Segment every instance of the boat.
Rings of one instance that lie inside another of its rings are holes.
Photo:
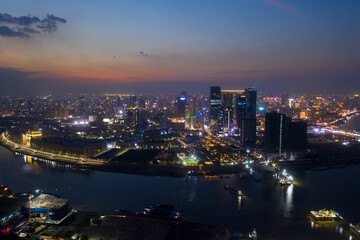
[[[11,195],[12,192],[9,186],[5,185],[1,185],[0,188],[0,197],[1,195],[6,196]]]
[[[335,211],[331,210],[322,209],[318,211],[310,211],[310,217],[316,222],[326,223],[327,222],[333,222],[338,218],[338,214]]]
[[[288,174],[288,173],[285,169],[281,172],[279,172],[274,175],[275,178],[277,182],[281,185],[286,186],[284,185],[289,185],[293,184],[293,178],[292,176]]]
[[[243,194],[241,190],[238,190],[233,188],[228,185],[224,186],[224,189],[229,192],[235,195],[239,196],[243,196]]]
[[[279,184],[282,185],[291,185],[292,184],[292,180],[288,178],[279,178],[278,181]]]
[[[172,205],[161,204],[157,204],[146,208],[140,211],[140,215],[157,218],[174,219],[179,219],[181,218],[183,214],[183,210],[179,207],[172,206]]]
[[[134,216],[138,215],[137,212],[124,209],[115,209],[114,212],[115,215],[126,216]]]
[[[256,229],[253,229],[253,231],[249,233],[249,239],[256,240],[257,240],[257,234]]]

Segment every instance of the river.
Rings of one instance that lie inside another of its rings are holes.
[[[0,183],[9,185],[14,192],[32,191],[39,188],[46,192],[56,193],[70,200],[71,205],[76,209],[112,213],[115,208],[138,210],[151,204],[160,203],[175,205],[184,208],[184,219],[197,222],[217,224],[227,227],[231,232],[238,232],[249,233],[254,227],[258,231],[259,239],[302,239],[306,240],[319,239],[349,239],[348,235],[339,226],[321,227],[312,226],[307,216],[309,211],[324,208],[330,208],[336,210],[351,222],[356,223],[360,221],[360,205],[358,201],[360,197],[360,165],[355,165],[342,168],[323,171],[301,171],[292,173],[296,180],[294,185],[287,187],[282,187],[273,183],[270,179],[264,179],[263,174],[255,172],[250,176],[228,175],[220,180],[207,180],[203,177],[193,177],[187,182],[182,178],[163,177],[92,171],[82,171],[54,163],[46,164],[21,156],[15,155],[4,147],[0,147]],[[240,198],[225,191],[223,187],[228,184],[245,192],[245,197]]]
[[[357,129],[359,132],[360,130],[360,115],[358,115],[360,114],[352,116],[341,128],[342,128],[342,129],[351,131]]]

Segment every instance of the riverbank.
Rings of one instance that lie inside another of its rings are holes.
[[[105,172],[111,172],[126,173],[143,175],[156,176],[181,177],[188,175],[193,175],[197,176],[206,175],[214,175],[233,174],[237,174],[243,171],[244,167],[241,165],[222,166],[220,165],[205,165],[200,167],[198,166],[168,165],[152,165],[147,163],[143,163],[125,162],[115,163],[109,162],[108,164],[101,166],[96,166],[92,167],[92,169]]]
[[[150,164],[147,162],[114,161],[107,161],[100,159],[88,159],[71,157],[37,151],[29,147],[17,144],[11,141],[3,134],[0,136],[0,144],[14,153],[19,153],[34,157],[33,161],[45,162],[49,161],[64,164],[70,164],[76,167],[84,169],[101,171],[106,172],[125,173],[142,175],[159,176],[179,177],[183,177],[189,174],[189,172],[193,175],[206,175],[237,174],[243,170],[243,165],[232,165],[226,166],[216,165],[190,166],[185,166],[178,164]]]
[[[214,239],[225,240],[231,238],[231,233],[226,228],[216,225],[204,224],[188,222],[174,222],[163,219],[159,219],[137,216],[109,215],[103,215],[99,213],[79,211],[64,224],[60,226],[55,225],[47,226],[41,231],[33,236],[40,237],[46,237],[69,238],[76,234],[80,237],[90,239],[156,239],[163,240],[192,239],[197,240]],[[91,219],[98,219],[96,224],[90,222]]]
[[[11,151],[14,152],[18,152],[27,155],[54,161],[72,164],[85,165],[91,165],[95,166],[102,165],[106,163],[106,161],[101,159],[94,159],[84,158],[74,157],[57,154],[46,152],[39,151],[28,146],[15,143],[8,138],[6,136],[3,132],[0,136],[0,144],[7,148]]]
[[[306,170],[311,169],[320,170],[347,166],[360,163],[360,143],[351,143],[347,144],[335,143],[320,143],[316,144],[310,144],[310,148],[317,153],[317,157],[313,158],[297,159],[292,160],[280,161],[278,163],[281,168],[297,169],[301,169]]]
[[[35,216],[30,224],[28,214],[24,214],[17,210],[28,203],[26,197],[17,198],[15,197],[0,197],[0,212],[4,213],[0,217],[5,214],[14,214],[12,216],[4,218],[0,223],[0,230],[7,229],[4,231],[0,231],[0,238],[7,236],[18,237],[16,236],[44,239],[76,239],[80,238],[85,239],[157,239],[161,240],[192,239],[197,240],[214,239],[226,240],[232,237],[230,231],[224,227],[213,224],[208,224],[196,223],[188,221],[175,220],[134,215],[107,215],[95,212],[73,210],[71,215],[59,224],[52,224],[38,221]],[[16,210],[12,207],[17,206]],[[17,211],[16,215],[13,211]]]

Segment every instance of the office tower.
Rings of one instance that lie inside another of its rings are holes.
[[[183,91],[179,94],[179,95],[177,99],[176,106],[176,111],[177,117],[184,118],[185,118],[185,109],[187,102],[187,93]]]
[[[146,107],[146,100],[144,98],[140,98],[138,101],[138,104],[139,108],[143,108],[142,109]]]
[[[284,114],[282,114],[275,112],[271,112],[266,114],[265,119],[265,129],[264,150],[268,153],[278,154],[280,157],[284,152],[291,153],[305,152],[307,147],[307,123],[300,121],[293,121],[288,117]]]
[[[252,146],[256,144],[256,117],[257,101],[257,97],[256,90],[252,88],[248,88],[250,89],[246,89],[246,110],[245,116],[242,120],[241,133],[241,141],[243,145],[245,145]]]
[[[305,152],[307,148],[307,123],[303,121],[292,121],[290,125],[288,133],[287,142],[287,152],[294,153]]]
[[[246,116],[247,103],[246,98],[246,91],[244,90],[222,90],[222,108],[224,113],[223,116],[223,127],[224,131],[233,131],[235,130],[241,132],[242,126],[242,121]]]
[[[257,102],[256,93],[256,89],[249,89],[243,90],[222,90],[222,98],[223,120],[223,126],[224,131],[228,131],[232,134],[239,134],[241,137],[241,141],[242,145],[246,145],[251,146],[256,143],[256,100]]]
[[[139,122],[139,112],[140,112],[138,108],[127,108],[125,118],[125,122],[126,126],[132,130],[135,130]]]
[[[265,132],[264,145],[264,149],[267,153],[271,153],[281,155],[284,153],[286,146],[286,137],[288,134],[288,126],[289,126],[288,122],[292,121],[284,114],[282,114],[275,112],[271,112],[266,114],[265,119]]]
[[[221,90],[220,86],[211,86],[210,89],[210,130],[216,132],[222,129],[222,119],[221,102],[222,104],[221,97]]]
[[[133,96],[130,96],[129,101],[129,106],[132,107],[136,107],[137,101],[137,97],[135,95],[131,95]]]
[[[192,98],[188,105],[186,105],[185,112],[185,128],[193,130],[193,129],[202,130],[204,125],[204,116],[201,101],[201,99],[194,98],[193,100]]]

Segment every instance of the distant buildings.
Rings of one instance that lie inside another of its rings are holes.
[[[59,104],[55,104],[50,106],[50,116],[51,118],[64,119],[68,117],[69,115],[69,108],[65,106],[63,106]]]
[[[191,130],[203,130],[204,128],[204,115],[201,100],[197,98],[192,98],[186,107],[185,110],[185,128]]]
[[[137,106],[137,97],[134,95],[133,95],[129,97],[129,105],[130,107],[134,107]]]
[[[244,145],[254,145],[256,142],[256,90],[251,88],[244,90],[221,90],[219,86],[210,87],[210,129],[214,132],[227,132],[231,135],[241,135],[241,143]]]

